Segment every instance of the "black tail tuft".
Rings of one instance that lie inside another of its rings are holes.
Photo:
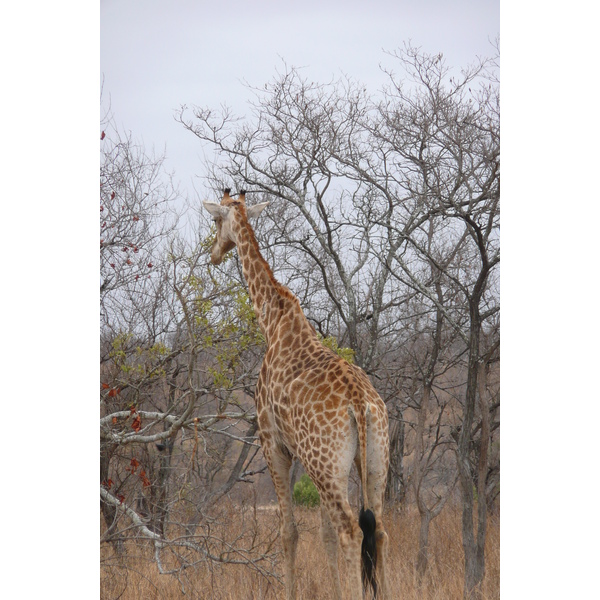
[[[361,551],[362,559],[362,571],[363,583],[366,589],[370,585],[373,590],[373,596],[376,597],[377,593],[376,573],[377,553],[375,532],[376,530],[376,521],[374,513],[369,508],[365,511],[364,507],[360,510],[359,520],[359,524],[363,534],[363,538]]]

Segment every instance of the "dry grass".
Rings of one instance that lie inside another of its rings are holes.
[[[101,596],[103,600],[163,599],[168,600],[185,597],[216,600],[269,600],[284,597],[281,564],[272,566],[277,577],[265,577],[247,567],[235,565],[221,565],[203,562],[187,570],[181,579],[168,575],[160,575],[154,562],[152,546],[132,542],[128,545],[125,559],[115,556],[111,547],[105,545],[102,549]],[[418,585],[414,567],[417,548],[419,520],[415,512],[400,514],[390,511],[386,516],[386,525],[390,538],[389,570],[392,588],[397,598],[421,600],[449,600],[462,598],[463,572],[460,511],[447,509],[430,526],[430,569],[425,581]],[[327,600],[333,598],[324,550],[319,537],[319,511],[295,509],[300,533],[298,553],[298,598],[305,600]],[[486,576],[483,592],[485,600],[495,600],[499,598],[500,529],[498,519],[491,516],[488,525]],[[258,514],[258,523],[271,533],[278,518],[274,512],[265,512]],[[229,528],[235,528],[237,524],[230,521]],[[281,548],[277,540],[276,547]]]

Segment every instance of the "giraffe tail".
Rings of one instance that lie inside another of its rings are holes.
[[[376,534],[376,519],[374,513],[369,507],[367,480],[368,472],[367,455],[369,408],[367,404],[362,411],[355,411],[361,416],[356,419],[360,451],[361,473],[361,480],[363,495],[363,504],[359,516],[359,525],[363,533],[363,539],[361,549],[362,575],[364,589],[372,588],[374,599],[377,595],[376,569],[377,557]]]
[[[360,512],[359,519],[359,525],[363,533],[363,538],[361,550],[362,566],[362,576],[365,589],[370,585],[373,591],[373,597],[376,598],[377,594],[376,569],[377,555],[376,539],[375,535],[376,529],[376,521],[374,513],[369,509],[363,507]]]

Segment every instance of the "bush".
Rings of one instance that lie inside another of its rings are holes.
[[[294,485],[293,492],[293,500],[295,504],[305,506],[310,508],[319,506],[320,502],[319,494],[313,482],[307,474],[303,474],[299,481]]]

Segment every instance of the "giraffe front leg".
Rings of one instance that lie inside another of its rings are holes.
[[[292,459],[288,452],[276,446],[272,447],[263,443],[263,451],[274,485],[278,500],[280,516],[280,531],[284,552],[286,600],[296,600],[296,593],[297,587],[295,567],[297,549],[298,535],[292,509],[292,500],[290,486],[290,470]]]
[[[284,548],[285,568],[286,596],[287,600],[296,600],[297,581],[295,568],[296,560],[298,536],[297,528],[291,512],[287,513],[280,503],[281,513],[281,534]]]

